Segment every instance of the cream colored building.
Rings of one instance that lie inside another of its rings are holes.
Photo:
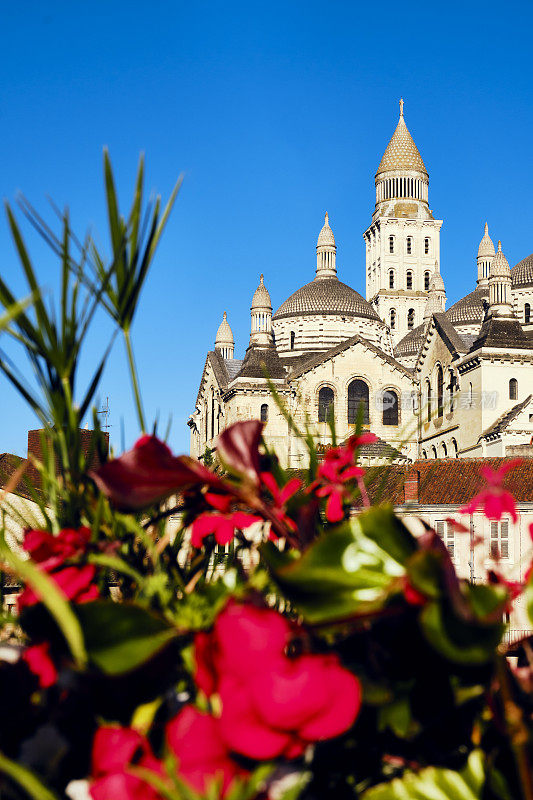
[[[533,254],[510,269],[501,245],[495,248],[486,226],[472,270],[472,283],[477,277],[476,289],[448,309],[440,259],[441,222],[429,207],[429,174],[405,122],[401,100],[399,122],[381,160],[375,178],[376,200],[370,225],[363,234],[366,252],[366,299],[338,278],[336,241],[327,214],[317,240],[315,278],[291,294],[274,313],[263,275],[251,301],[251,337],[243,358],[235,358],[235,344],[226,312],[206,360],[193,414],[189,418],[191,454],[201,459],[223,428],[236,421],[256,418],[265,421],[264,435],[287,467],[305,466],[305,453],[273,400],[266,378],[267,374],[298,424],[310,427],[318,443],[327,446],[331,440],[327,420],[333,413],[339,440],[349,435],[362,405],[365,425],[379,437],[378,444],[367,448],[362,456],[367,463],[401,462],[435,458],[505,456],[519,451],[533,456],[533,316]]]

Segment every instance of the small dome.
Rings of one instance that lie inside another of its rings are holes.
[[[344,315],[354,317],[364,317],[381,322],[380,318],[372,306],[357,292],[336,278],[316,280],[300,288],[287,299],[274,314],[274,320],[286,317],[303,316],[316,314],[337,315]]]
[[[425,322],[407,333],[397,344],[394,349],[394,358],[406,358],[414,356],[417,356],[423,344],[425,339],[426,324]]]
[[[317,247],[328,246],[335,247],[335,241],[333,232],[329,224],[329,217],[327,211],[325,214],[325,222],[319,234],[317,242]]]
[[[510,269],[509,264],[501,248],[501,241],[498,241],[498,249],[493,259],[490,270],[489,279],[495,277],[510,277]]]
[[[479,286],[472,292],[454,304],[445,312],[447,317],[454,326],[468,324],[478,325],[482,322],[485,312],[485,308],[484,303],[488,303],[489,295],[489,289],[487,285]]]
[[[258,308],[265,308],[272,309],[271,299],[268,291],[264,284],[264,277],[262,273],[260,276],[260,283],[253,296],[251,308],[253,309]]]
[[[488,233],[488,225],[486,222],[485,225],[484,234],[478,248],[478,258],[483,257],[490,257],[495,255],[495,250],[494,245]]]
[[[230,326],[227,320],[227,314],[224,310],[222,321],[218,329],[215,342],[215,346],[218,345],[225,345],[234,344],[234,339],[232,331]]]
[[[518,263],[511,269],[512,287],[515,288],[533,286],[533,254],[531,254]]]
[[[427,174],[426,168],[414,141],[405,123],[403,115],[403,99],[400,102],[400,117],[397,126],[391,139],[388,144],[380,163],[377,174],[393,171],[404,170],[413,170]]]

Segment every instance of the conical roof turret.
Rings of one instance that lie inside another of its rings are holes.
[[[382,158],[378,169],[376,175],[386,172],[393,172],[405,170],[412,170],[423,173],[427,176],[427,171],[418,149],[405,123],[403,112],[403,98],[400,101],[400,115],[398,123],[392,137],[387,146]]]
[[[500,277],[511,278],[510,266],[505,256],[502,251],[501,241],[498,241],[498,249],[492,261],[489,277],[490,278]]]
[[[315,280],[332,279],[337,279],[336,266],[336,247],[334,235],[329,223],[329,216],[326,211],[324,224],[319,234],[316,247],[317,259],[317,264]]]
[[[324,246],[335,246],[335,240],[334,235],[332,229],[329,224],[329,216],[327,211],[325,214],[325,221],[323,226],[319,234],[317,242],[317,247]]]
[[[253,295],[251,309],[261,308],[264,309],[272,309],[270,294],[264,284],[264,275],[261,273],[259,285]]]
[[[215,346],[224,344],[234,344],[234,339],[232,331],[230,326],[227,320],[227,314],[224,310],[222,321],[218,329],[215,342]]]
[[[488,224],[486,221],[485,225],[484,234],[480,242],[478,250],[478,258],[483,257],[489,257],[495,255],[495,250],[494,245],[489,235],[488,230]]]

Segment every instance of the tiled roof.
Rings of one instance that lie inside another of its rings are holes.
[[[442,337],[451,350],[453,350],[457,353],[466,353],[468,348],[462,337],[457,332],[449,320],[445,313],[434,314],[435,324]]]
[[[464,324],[478,324],[482,322],[485,312],[484,305],[484,301],[488,302],[489,296],[489,291],[488,286],[478,287],[475,290],[454,304],[445,312],[447,317],[453,325]]]
[[[425,339],[426,323],[423,323],[410,331],[399,341],[394,349],[394,355],[398,358],[418,355],[421,347]]]
[[[316,280],[300,288],[287,299],[274,314],[273,320],[289,317],[318,314],[334,314],[368,318],[381,322],[380,318],[372,306],[357,292],[336,278]]]
[[[241,368],[243,363],[243,359],[224,359],[224,362],[229,381],[233,380],[237,375]]]
[[[272,379],[284,379],[286,376],[286,370],[281,361],[277,352],[274,347],[266,348],[251,347],[250,346],[247,351],[237,378],[264,378],[265,374]]]
[[[419,460],[407,466],[393,465],[367,468],[365,481],[371,502],[389,502],[395,505],[403,505],[405,501],[404,486],[406,476],[419,472],[419,505],[455,505],[460,506],[466,503],[486,485],[480,473],[481,467],[488,465],[496,470],[511,459],[504,458],[489,458],[487,459],[453,459]],[[526,502],[533,503],[533,459],[525,458],[508,472],[503,481],[504,487],[512,492],[517,502]]]
[[[511,270],[512,286],[515,288],[526,286],[533,286],[533,254],[531,254],[515,265]]]
[[[404,463],[410,461],[407,457],[390,444],[377,436],[377,441],[370,444],[363,445],[359,450],[360,457],[363,461],[368,459],[386,461],[390,462],[399,461]],[[317,451],[319,458],[329,449],[331,445],[326,445],[317,444]]]
[[[3,490],[8,485],[10,480],[16,471],[21,465],[24,459],[16,455],[8,453],[0,454],[0,486]],[[32,499],[32,495],[29,489],[29,482],[28,475],[24,475],[16,486],[11,489],[11,493],[27,499]],[[36,491],[39,495],[40,491],[37,487]]]
[[[478,336],[471,348],[471,352],[477,350],[483,347],[488,347],[501,349],[505,350],[509,348],[514,349],[533,349],[533,340],[522,328],[519,322],[516,318],[510,319],[500,319],[495,317],[491,317],[483,322]]]
[[[487,438],[493,435],[497,435],[507,428],[512,421],[518,416],[523,409],[527,407],[533,396],[530,394],[525,400],[517,404],[499,418],[488,428],[485,431],[480,438]]]

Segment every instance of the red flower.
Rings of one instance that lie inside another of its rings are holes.
[[[210,783],[217,779],[221,781],[221,797],[225,796],[236,776],[243,776],[247,774],[231,759],[227,745],[222,737],[220,729],[220,721],[212,716],[201,712],[192,706],[187,706],[166,726],[166,734],[168,745],[178,759],[179,765],[179,775],[194,789],[202,793],[207,791]]]
[[[355,464],[356,450],[361,444],[377,440],[374,434],[369,433],[351,437],[345,445],[328,449],[325,454],[324,460],[317,470],[317,479],[309,486],[307,491],[314,491],[317,497],[327,497],[326,510],[326,517],[330,523],[340,522],[344,516],[343,502],[351,498],[352,490],[346,485],[349,481],[360,479],[364,474],[364,470]]]
[[[218,545],[226,545],[233,539],[236,528],[241,530],[261,521],[260,517],[255,516],[238,511],[229,514],[223,515],[216,513],[207,512],[202,514],[195,519],[192,525],[192,530],[191,543],[193,547],[201,548],[206,537],[213,534]]]
[[[128,767],[134,765],[148,769],[159,775],[163,774],[161,766],[153,754],[148,741],[132,728],[102,727],[96,732],[93,743],[92,760],[92,778],[90,788],[91,797],[96,800],[159,800],[159,795],[150,784],[128,771]]]
[[[99,589],[93,581],[96,575],[96,569],[94,565],[87,564],[83,566],[69,566],[55,571],[49,574],[58,587],[62,591],[66,598],[76,603],[84,603],[97,599],[99,595]],[[40,595],[28,586],[18,598],[18,604],[19,610],[37,604],[41,599]]]
[[[133,448],[118,458],[107,462],[96,470],[89,473],[101,491],[105,494],[119,507],[124,509],[137,510],[150,505],[167,497],[179,490],[197,485],[223,486],[223,482],[216,475],[194,459],[186,456],[174,457],[165,443],[152,436],[145,435],[138,440]]]
[[[342,666],[336,655],[306,655],[290,658],[285,653],[287,644],[303,631],[274,611],[230,601],[217,618],[212,633],[198,634],[195,639],[196,683],[208,695],[218,691],[222,700],[221,731],[229,747],[237,752],[254,759],[267,759],[283,756],[290,758],[300,755],[309,743],[340,735],[354,723],[360,709],[361,691],[358,679]]]
[[[48,642],[42,642],[42,643],[31,646],[26,649],[22,655],[22,659],[26,662],[31,672],[38,676],[39,684],[42,688],[47,688],[55,684],[57,677],[57,671],[54,663],[50,656],[50,647]]]
[[[222,462],[228,469],[245,477],[256,485],[259,481],[260,463],[259,445],[262,435],[263,423],[257,420],[238,422],[228,427],[218,436],[216,448]]]
[[[273,475],[268,472],[263,472],[260,477],[263,484],[271,494],[273,502],[269,503],[269,507],[279,521],[286,526],[288,530],[294,533],[297,529],[296,523],[286,513],[286,503],[299,491],[302,486],[302,481],[297,478],[291,478],[283,488],[279,487]]]
[[[41,530],[26,530],[24,538],[23,547],[30,555],[33,561],[39,563],[45,571],[50,572],[66,560],[77,557],[85,553],[91,537],[91,530],[85,526],[78,529],[63,529],[57,535]]]
[[[403,586],[403,593],[406,601],[409,605],[416,606],[422,606],[426,605],[428,601],[428,597],[413,586],[409,579],[405,576]]]
[[[508,513],[515,524],[518,518],[515,500],[512,494],[503,488],[502,484],[505,474],[521,463],[521,459],[513,459],[495,471],[490,466],[486,466],[481,469],[481,473],[487,482],[488,486],[472,499],[467,505],[460,509],[458,513],[473,514],[479,507],[483,507],[483,513],[488,519],[499,521],[504,513]]]

